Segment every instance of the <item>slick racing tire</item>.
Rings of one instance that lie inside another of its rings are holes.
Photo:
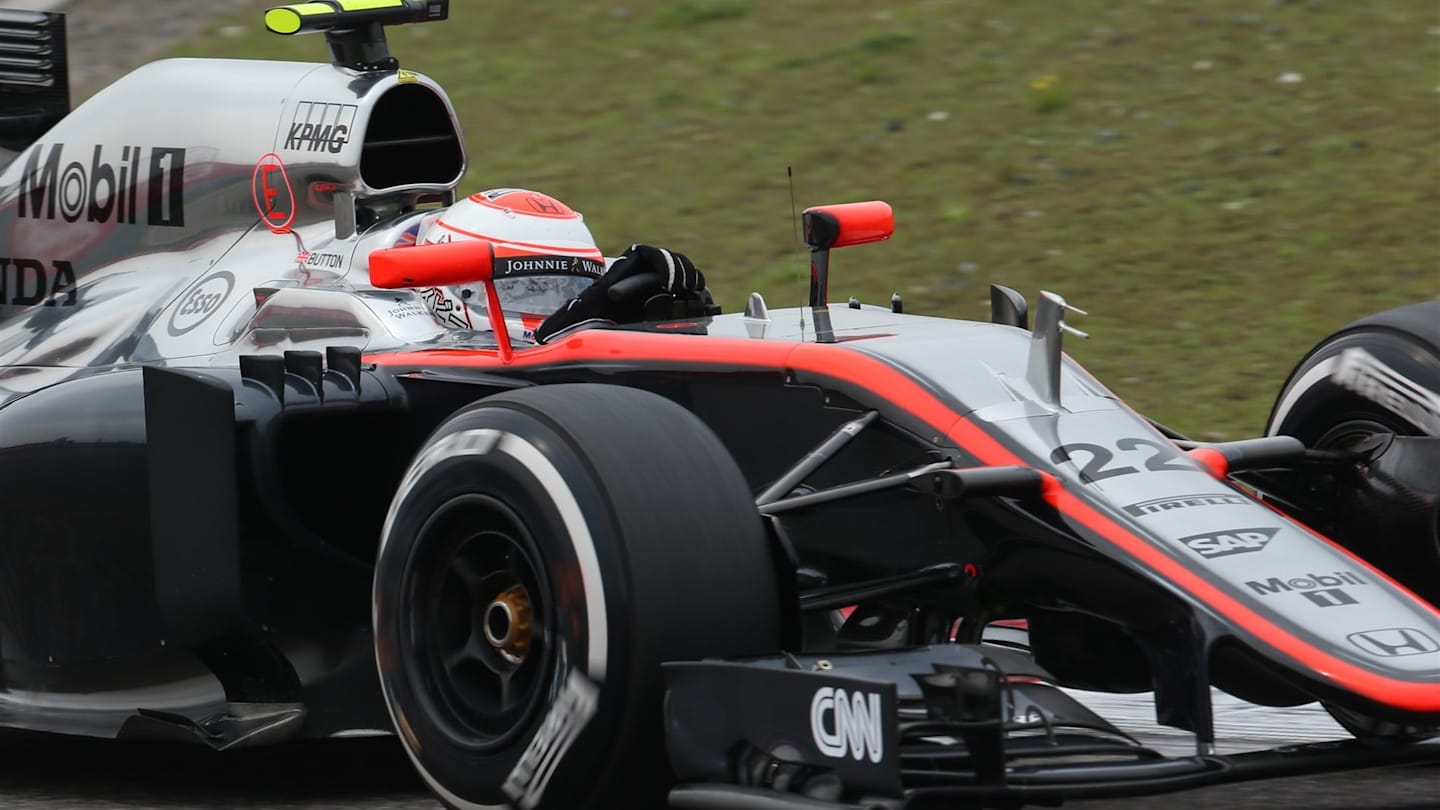
[[[1317,450],[1354,449],[1371,436],[1440,437],[1440,301],[1431,301],[1381,312],[1345,327],[1317,345],[1299,364],[1280,393],[1267,425],[1267,435],[1291,435]],[[1336,477],[1324,472],[1298,475],[1300,490],[1318,493],[1327,508],[1300,516],[1436,605],[1440,605],[1440,515],[1430,495],[1440,483],[1440,442],[1419,452],[1428,454],[1391,476],[1384,459],[1364,477],[1355,475]]]
[[[1291,435],[1315,449],[1352,448],[1372,435],[1440,436],[1440,301],[1431,301],[1382,312],[1349,325],[1319,343],[1297,366],[1279,395],[1267,425],[1266,435]],[[1352,479],[1328,480],[1326,473],[1301,476],[1301,488],[1328,494],[1331,518],[1316,526],[1432,603],[1440,606],[1440,514],[1417,498],[1396,493],[1424,491],[1434,482],[1386,480],[1380,488],[1359,488]],[[1324,702],[1325,709],[1349,732],[1361,740],[1394,743],[1433,737],[1436,729],[1408,726]],[[1415,465],[1422,469],[1440,469],[1440,456],[1432,464]],[[1378,501],[1372,493],[1389,493]]]
[[[780,608],[774,561],[750,489],[723,445],[696,416],[658,395],[618,386],[575,384],[523,389],[486,398],[452,415],[421,447],[392,501],[375,567],[374,614],[378,667],[391,718],[408,753],[429,786],[451,808],[515,807],[541,810],[660,807],[670,778],[663,742],[661,661],[776,653],[780,645]]]
[[[1386,311],[1351,324],[1319,343],[1302,360],[1290,376],[1276,401],[1267,425],[1267,435],[1293,435],[1311,447],[1347,421],[1368,423],[1401,435],[1440,435],[1440,301],[1430,301]]]

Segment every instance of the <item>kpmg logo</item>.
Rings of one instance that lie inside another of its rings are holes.
[[[337,154],[349,143],[358,107],[356,105],[303,101],[298,103],[284,146],[286,151],[322,152]]]
[[[812,699],[811,714],[812,736],[819,751],[827,757],[843,759],[848,754],[858,761],[867,757],[873,763],[880,763],[884,752],[884,730],[880,694],[857,691],[850,693],[841,688],[823,687],[817,691]]]
[[[1369,654],[1381,657],[1398,657],[1411,655],[1440,653],[1440,644],[1428,635],[1414,628],[1387,628],[1353,633],[1346,637],[1356,647]]]

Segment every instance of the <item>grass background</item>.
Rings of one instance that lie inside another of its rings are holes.
[[[1031,298],[1044,287],[1092,313],[1073,322],[1093,338],[1068,342],[1069,352],[1140,410],[1182,431],[1212,438],[1239,438],[1259,432],[1281,381],[1311,344],[1350,319],[1391,306],[1440,296],[1440,4],[1430,0],[1068,0],[824,0],[628,0],[531,2],[455,0],[449,23],[391,29],[391,48],[407,67],[432,75],[447,88],[460,113],[471,159],[463,192],[510,185],[542,189],[581,209],[602,247],[613,254],[635,239],[675,247],[697,260],[727,311],[737,309],[754,288],[774,307],[799,304],[805,293],[785,169],[793,165],[799,206],[882,197],[896,208],[897,234],[890,242],[836,254],[831,296],[883,303],[898,289],[911,312],[985,319],[990,281],[1015,287]],[[264,34],[257,3],[172,54],[325,60],[323,40]]]

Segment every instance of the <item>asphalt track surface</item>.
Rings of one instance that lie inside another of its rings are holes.
[[[250,810],[317,810],[322,807],[362,810],[435,810],[441,806],[427,794],[396,740],[388,737],[331,740],[221,753],[195,746],[127,743],[9,732],[0,734],[0,807],[22,810],[57,810],[82,807],[103,810],[175,810],[179,808],[246,808]],[[1140,799],[1072,802],[1064,806],[1083,810],[1208,810],[1213,807],[1252,810],[1352,810],[1359,807],[1392,810],[1433,810],[1440,807],[1440,765],[1383,769],[1239,784]],[[1299,727],[1312,736],[1327,722],[1315,709],[1254,715],[1271,719],[1261,727],[1228,711],[1219,721],[1243,738],[1249,729],[1259,731],[1236,749],[1253,748],[1262,737]],[[1162,747],[1178,744],[1178,738],[1155,736],[1144,741]]]
[[[0,808],[19,810],[231,808],[301,810],[352,808],[359,810],[434,810],[441,806],[428,795],[394,738],[345,739],[220,754],[198,747],[146,745],[0,731]],[[1194,810],[1218,808],[1241,810],[1423,810],[1440,810],[1440,767],[1411,767],[1247,783],[1144,799],[1071,802],[1064,807],[1085,810]],[[239,0],[0,0],[0,6],[62,7],[70,13],[72,80],[78,91],[92,91],[176,39],[191,35],[219,12],[247,3]],[[1314,709],[1291,712],[1225,707],[1218,721],[1231,727],[1245,748],[1261,747],[1274,732],[1303,730],[1308,737],[1329,732],[1326,719]],[[1129,728],[1129,721],[1145,713],[1133,705],[1114,704],[1101,713]],[[1144,741],[1181,753],[1183,740],[1156,731]]]

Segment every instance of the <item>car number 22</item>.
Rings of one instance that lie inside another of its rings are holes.
[[[1111,466],[1117,455],[1106,447],[1096,444],[1082,442],[1065,444],[1055,448],[1050,457],[1053,463],[1076,463],[1079,467],[1079,478],[1083,483],[1088,484],[1109,478],[1141,472],[1136,467],[1127,465]],[[1115,446],[1122,454],[1148,450],[1149,454],[1144,460],[1144,469],[1148,471],[1170,471],[1195,469],[1178,450],[1153,440],[1127,437],[1116,441]],[[1082,466],[1076,461],[1073,454],[1084,453],[1088,458]]]

